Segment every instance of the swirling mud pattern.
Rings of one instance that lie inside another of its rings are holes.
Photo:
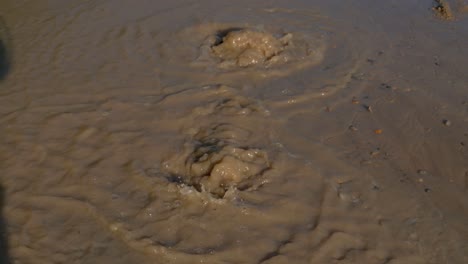
[[[466,189],[456,189],[466,181],[468,155],[466,134],[468,109],[455,104],[452,98],[468,101],[462,90],[468,80],[455,65],[468,65],[462,47],[468,42],[457,35],[468,27],[464,21],[440,21],[429,10],[413,3],[394,5],[389,3],[326,1],[269,1],[264,3],[248,1],[106,1],[35,1],[0,2],[0,185],[3,191],[0,228],[5,235],[5,255],[11,263],[299,263],[357,263],[370,264],[467,263]],[[424,54],[442,46],[438,41],[423,41],[426,35],[404,25],[408,24],[433,30],[432,39],[451,37],[456,49],[437,49],[442,53],[434,69],[422,64],[435,58]],[[452,89],[442,94],[436,84],[451,81]],[[438,143],[450,139],[458,142],[451,145]],[[440,115],[445,122],[430,123]],[[449,30],[445,23],[458,23]],[[439,151],[448,157],[438,159]]]

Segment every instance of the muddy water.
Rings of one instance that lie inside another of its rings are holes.
[[[430,1],[268,1],[263,3],[248,1],[223,2],[215,1],[36,1],[3,1],[0,5],[0,185],[4,191],[1,230],[6,230],[1,246],[7,246],[11,263],[443,263],[468,263],[468,48],[468,18],[464,1],[448,1],[454,18],[446,21],[430,8],[438,4]]]

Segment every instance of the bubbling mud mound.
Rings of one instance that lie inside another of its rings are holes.
[[[260,98],[266,102],[288,107],[292,104],[310,106],[312,101],[331,97],[336,94],[341,97],[354,96],[359,88],[365,87],[361,81],[365,67],[373,67],[366,59],[375,57],[378,52],[363,48],[362,42],[368,40],[353,36],[353,28],[321,18],[301,17],[301,26],[290,26],[290,20],[282,12],[272,10],[265,21],[247,21],[243,23],[232,23],[212,22],[189,25],[179,30],[164,30],[157,36],[164,41],[158,45],[160,59],[157,71],[164,83],[177,83],[181,80],[188,80],[191,85],[198,82],[202,85],[220,83],[230,86],[238,86],[240,81],[244,83],[242,89],[246,90],[249,97]],[[306,80],[309,84],[305,86],[277,85],[269,85],[268,92],[257,88],[263,83],[274,79],[287,82],[287,75],[298,80]],[[275,22],[279,17],[283,17],[285,21]]]
[[[326,48],[324,36],[317,32],[313,34],[309,32],[291,31],[284,29],[247,24],[243,25],[222,23],[207,23],[188,27],[176,33],[168,33],[168,37],[160,37],[166,41],[161,43],[159,51],[162,57],[165,66],[162,72],[192,73],[197,70],[201,74],[210,72],[209,78],[219,77],[223,79],[242,76],[249,74],[266,77],[278,77],[288,75],[294,72],[320,63],[323,59]]]
[[[194,29],[189,29],[189,31],[195,30],[205,34],[200,51],[200,56],[195,60],[193,65],[201,66],[207,63],[221,70],[242,70],[247,67],[251,67],[259,69],[282,68],[282,65],[295,68],[294,65],[301,65],[306,66],[318,63],[323,59],[324,45],[323,41],[319,36],[308,37],[298,32],[294,33],[276,29],[266,30],[253,27],[241,27],[217,25],[207,25]]]
[[[256,148],[242,147],[235,145],[235,138],[228,134],[234,134],[231,126],[226,127],[222,125],[215,127],[210,135],[206,135],[203,131],[195,136],[193,143],[186,144],[184,154],[179,154],[171,160],[164,163],[164,167],[171,178],[178,182],[194,187],[199,192],[207,192],[218,198],[223,198],[226,192],[231,189],[244,190],[259,186],[261,178],[264,172],[270,168],[270,163],[266,152]]]
[[[220,142],[201,142],[194,148],[192,153],[187,158],[185,166],[185,173],[181,176],[175,176],[188,185],[193,186],[200,192],[209,192],[217,197],[222,198],[229,189],[234,188],[240,190],[244,190],[252,186],[252,182],[257,178],[263,174],[263,172],[269,168],[269,164],[267,156],[265,152],[258,149],[244,149],[226,145]],[[170,172],[172,168],[168,165]]]
[[[267,66],[282,62],[288,61],[288,57],[284,51],[287,50],[292,38],[292,34],[287,34],[280,38],[275,38],[273,35],[266,32],[245,29],[243,30],[233,30],[221,39],[220,43],[212,47],[214,55],[221,59],[220,67],[226,68],[233,67],[246,67],[254,65],[263,65]]]
[[[264,148],[270,144],[262,132],[268,131],[268,111],[254,100],[238,94],[236,89],[222,85],[218,86],[207,86],[200,89],[191,89],[174,93],[164,98],[160,103],[168,112],[168,117],[173,123],[175,119],[180,119],[181,131],[185,136],[185,143],[182,149],[164,159],[162,167],[167,180],[180,184],[184,188],[188,187],[200,193],[205,193],[215,198],[223,198],[229,190],[243,191],[252,190],[261,185],[265,172],[271,168],[271,157]],[[172,109],[179,109],[178,115]]]

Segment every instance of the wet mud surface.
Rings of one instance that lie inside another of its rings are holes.
[[[115,1],[5,1],[0,4],[0,207],[0,261],[15,263],[356,263],[372,264],[429,263],[468,263],[468,75],[468,25],[461,0],[450,5],[454,19],[440,19],[440,10],[430,1],[389,2],[361,1],[271,1],[267,3],[199,1]]]

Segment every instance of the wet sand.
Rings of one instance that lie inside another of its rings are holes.
[[[0,181],[1,191],[0,261],[15,263],[355,263],[369,264],[468,263],[468,24],[467,1],[279,1],[155,1],[6,1],[0,3]]]

